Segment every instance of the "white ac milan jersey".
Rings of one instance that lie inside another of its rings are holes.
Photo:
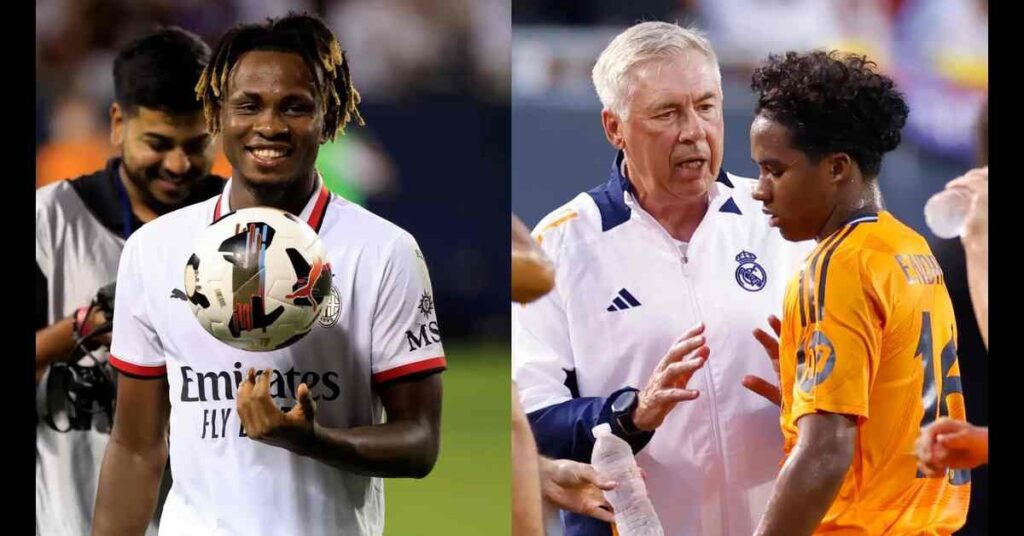
[[[312,331],[300,341],[280,350],[258,353],[236,350],[208,334],[194,317],[183,291],[185,268],[197,236],[218,217],[229,212],[230,180],[221,196],[168,214],[140,228],[127,242],[120,262],[111,362],[120,372],[138,377],[168,377],[170,404],[170,456],[173,484],[163,512],[160,535],[378,535],[383,533],[383,480],[354,474],[246,437],[236,410],[236,390],[249,367],[274,369],[270,385],[272,398],[285,412],[295,404],[295,389],[304,381],[317,403],[317,422],[323,426],[343,428],[380,424],[383,407],[373,385],[411,374],[446,368],[426,264],[414,238],[401,228],[319,187],[299,216],[320,234],[333,274],[333,288]]]

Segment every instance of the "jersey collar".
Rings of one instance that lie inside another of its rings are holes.
[[[315,231],[319,233],[331,195],[323,181],[321,176],[317,171],[316,178],[318,187],[310,197],[299,216],[304,221]],[[230,191],[233,186],[233,178],[227,181],[222,192],[215,205],[213,217],[213,223],[231,212],[229,204]]]
[[[606,183],[587,192],[597,204],[602,219],[602,231],[608,231],[629,220],[631,213],[630,204],[635,204],[635,192],[630,182],[623,172],[624,162],[624,152],[620,150],[613,161],[610,172],[610,178]],[[713,202],[718,196],[727,195],[726,204],[731,198],[731,192],[733,185],[726,172],[721,169],[715,182],[710,189],[710,197],[712,201],[708,210],[718,210],[720,204]],[[627,195],[631,199],[632,203],[627,203]],[[734,202],[731,206],[736,207]]]

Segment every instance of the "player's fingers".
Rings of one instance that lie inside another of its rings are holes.
[[[938,476],[940,474],[938,470],[929,462],[919,460],[918,464],[918,468],[925,476],[930,478]]]
[[[246,374],[238,389],[237,398],[239,404],[244,401],[248,400],[254,385],[254,369],[250,368]]]
[[[255,394],[262,397],[265,393],[269,395],[269,384],[272,369],[268,368],[261,370],[257,378],[254,393]]]
[[[945,189],[954,189],[959,188],[967,190],[971,189],[970,188],[970,182],[967,176],[962,176],[948,182],[945,186]]]
[[[938,443],[933,443],[931,447],[931,464],[934,466],[940,466],[944,467],[949,466],[950,450]]]
[[[656,368],[656,371],[664,370],[668,366],[685,358],[692,352],[703,346],[706,342],[705,336],[698,334],[679,341],[672,346]]]
[[[953,179],[946,183],[946,188],[951,188],[964,187],[973,189],[980,181],[988,179],[988,166],[973,169],[964,174]]]
[[[941,433],[935,436],[935,440],[938,444],[947,449],[959,449],[968,448],[970,445],[970,431],[966,429],[962,429],[951,433]]]
[[[914,451],[919,460],[930,460],[930,444],[932,440],[932,436],[924,429],[922,429],[914,444]]]
[[[988,166],[981,168],[976,168],[971,170],[959,177],[950,181],[946,185],[946,189],[959,187],[971,189],[980,181],[988,179]]]
[[[598,488],[602,490],[610,490],[615,488],[617,483],[611,480],[602,479],[592,465],[586,464],[580,464],[577,474],[579,480],[591,483]]]
[[[742,380],[742,385],[746,388],[763,397],[777,406],[781,406],[781,391],[776,385],[760,377],[752,375],[746,375]]]
[[[948,434],[965,429],[969,426],[966,422],[949,418],[950,417],[941,417],[928,426],[927,429],[929,433],[933,438],[941,434]]]
[[[677,360],[680,357],[673,352],[678,350],[680,345],[686,341],[702,335],[705,329],[705,325],[701,322],[690,328],[675,340],[666,355],[658,365],[655,370],[660,370],[671,361],[670,356]]]
[[[768,317],[769,324],[775,333],[776,337],[781,336],[781,331],[782,323],[781,319],[777,316],[773,314]]]
[[[603,498],[599,501],[588,502],[585,508],[585,514],[596,519],[609,523],[615,523],[614,514],[610,511],[611,507]]]
[[[284,414],[270,398],[268,393],[261,397],[258,404],[254,404],[250,413],[252,425],[262,436],[267,435],[273,430],[277,428],[277,423],[284,418]]]
[[[249,411],[248,397],[247,393],[243,393],[240,388],[236,401],[236,410],[244,427],[248,419]]]
[[[248,436],[254,439],[259,439],[262,435],[262,430],[259,424],[258,411],[256,412],[251,397],[245,401],[239,400],[237,404],[237,408],[243,428]]]
[[[779,343],[777,339],[762,329],[758,328],[754,330],[753,335],[758,342],[765,350],[773,365],[773,367],[777,372],[779,369],[778,361],[779,357]]]
[[[699,323],[690,328],[679,337],[678,337],[676,341],[677,343],[687,339],[692,338],[703,333],[705,330],[705,325],[703,322],[699,322]]]
[[[699,391],[690,389],[672,388],[667,389],[662,389],[655,392],[652,398],[655,405],[672,405],[684,401],[696,399],[699,395]]]
[[[693,372],[702,367],[706,359],[702,355],[694,358],[683,361],[670,364],[663,372],[662,377],[662,386],[685,387],[685,383],[689,378]],[[684,385],[677,385],[680,383]]]
[[[924,458],[919,464],[923,473],[929,477],[935,477],[945,473],[946,464],[942,459],[941,455],[936,449],[934,444],[929,444],[926,448]]]
[[[308,387],[305,383],[301,383],[297,389],[297,396],[299,404],[295,407],[301,407],[303,414],[308,420],[312,420],[316,411],[316,404],[312,397],[312,396]]]

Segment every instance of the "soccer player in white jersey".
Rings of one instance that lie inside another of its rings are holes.
[[[236,27],[223,35],[197,88],[212,132],[219,132],[234,173],[220,197],[159,218],[130,238],[121,259],[111,363],[134,378],[123,379],[118,391],[118,412],[100,478],[93,535],[140,535],[153,508],[159,472],[169,453],[174,483],[164,509],[161,535],[231,534],[382,535],[384,514],[382,477],[423,477],[433,469],[439,446],[442,371],[445,365],[426,266],[413,237],[402,229],[328,192],[314,167],[318,146],[358,116],[358,95],[351,82],[348,63],[336,38],[318,18],[294,15],[262,24]],[[326,307],[312,333],[285,349],[262,353],[243,352],[218,342],[201,328],[181,295],[184,268],[196,237],[211,222],[230,211],[253,206],[274,206],[299,216],[321,235],[332,267],[334,307]],[[263,371],[257,379],[248,369]]]
[[[783,447],[776,407],[742,385],[744,375],[774,373],[753,333],[770,313],[780,314],[786,280],[812,245],[787,243],[764,219],[750,192],[755,182],[723,171],[723,124],[721,79],[715,54],[703,36],[670,23],[647,22],[633,26],[616,37],[597,59],[593,80],[603,106],[602,121],[608,141],[618,150],[609,181],[554,210],[538,224],[533,234],[555,266],[555,290],[530,305],[513,307],[513,374],[542,456],[589,462],[593,445],[592,426],[604,422],[631,444],[647,477],[647,488],[667,535],[724,536],[752,534],[779,470]],[[563,511],[564,533],[570,536],[611,534],[609,523]]]
[[[115,377],[111,379],[106,362],[109,333],[110,292],[97,293],[115,280],[119,257],[127,237],[160,214],[215,196],[223,188],[224,179],[210,174],[215,149],[193,89],[209,59],[210,49],[199,37],[177,28],[165,28],[142,35],[119,51],[112,67],[115,98],[110,108],[111,142],[119,151],[102,170],[73,179],[50,184],[36,190],[36,330],[35,363],[36,379],[36,534],[43,536],[81,536],[89,533],[101,462],[113,419]]]

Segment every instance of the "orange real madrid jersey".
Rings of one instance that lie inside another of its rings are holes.
[[[965,523],[970,493],[970,471],[948,471],[944,478],[926,478],[918,472],[913,446],[921,428],[940,416],[966,419],[956,351],[957,332],[953,308],[941,271],[925,240],[887,212],[857,216],[819,244],[787,286],[780,346],[780,369],[783,404],[781,418],[787,457],[798,441],[797,419],[814,412],[841,413],[856,419],[858,429],[853,461],[838,494],[815,534],[950,534]]]

